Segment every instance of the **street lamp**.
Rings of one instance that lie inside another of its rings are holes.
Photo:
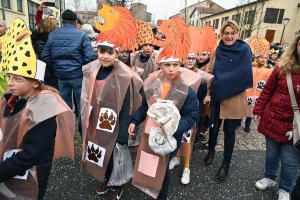
[[[284,18],[283,21],[284,28],[283,29],[282,35],[280,41],[280,45],[282,42],[282,41],[285,29],[286,25],[289,23],[290,19],[291,18]]]

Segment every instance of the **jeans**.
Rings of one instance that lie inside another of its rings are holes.
[[[78,123],[78,130],[80,133],[81,136],[82,134],[81,122],[80,109],[80,99],[82,86],[82,82],[83,78],[78,78],[76,79],[72,79],[64,80],[58,79],[58,84],[62,99],[66,102],[68,106],[72,109],[73,105],[72,100],[72,92],[73,90],[73,94],[76,100],[76,102],[75,106],[77,107],[78,113],[79,122]]]
[[[57,77],[44,77],[44,84],[48,85],[57,89],[58,90],[59,90],[58,81]]]
[[[279,184],[278,185],[279,189],[282,189],[289,193],[291,192],[293,188],[294,180],[296,178],[298,171],[298,167],[300,159],[300,154],[295,150],[294,146],[290,144],[286,144],[278,142],[270,138],[266,137],[266,154],[265,173],[265,177],[274,180],[277,178],[277,172],[280,160],[281,162],[281,167]]]
[[[235,141],[235,130],[240,120],[241,119],[226,119],[225,118],[223,127],[224,135],[224,148],[223,159],[223,163],[228,164],[230,164],[231,163],[232,155],[234,147]],[[210,131],[209,136],[209,142],[208,140],[209,147],[209,151],[215,152],[215,147],[217,143],[217,139],[219,131],[216,132],[218,133],[213,133],[213,131]],[[220,121],[218,130],[220,128],[222,121],[221,119]]]

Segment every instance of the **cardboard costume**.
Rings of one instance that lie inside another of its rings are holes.
[[[75,115],[61,98],[58,94],[47,90],[43,90],[36,93],[32,96],[28,98],[26,106],[18,113],[10,117],[4,117],[4,112],[7,102],[3,96],[0,100],[0,162],[10,157],[15,155],[22,150],[23,143],[27,133],[30,130],[38,124],[52,117],[56,116],[57,129],[56,131],[54,159],[61,157],[68,157],[74,161],[74,144],[73,140],[75,132]],[[3,57],[1,64],[2,68],[8,73],[18,75],[43,81],[46,64],[37,59],[33,50],[30,37],[31,32],[27,28],[25,22],[19,18],[15,18],[11,23],[5,35],[1,39],[1,44]],[[24,173],[17,176],[0,184],[0,199],[28,199],[36,200],[38,195],[38,184],[35,165]]]
[[[105,80],[96,80],[96,77],[101,67],[100,60],[96,60],[84,66],[83,67],[83,79],[81,99],[81,112],[83,132],[84,133],[82,154],[83,156],[83,161],[86,162],[86,169],[88,173],[98,180],[102,182],[104,179],[107,166],[115,145],[119,131],[119,116],[127,90],[130,88],[130,113],[128,113],[128,117],[140,106],[142,100],[139,91],[142,86],[142,81],[136,73],[119,60],[116,61],[111,72]],[[97,45],[104,45],[112,47],[117,50],[124,49],[129,49],[133,47],[133,43],[128,43],[126,35],[121,35],[117,38],[101,38],[107,34],[104,28],[96,41],[102,41]],[[129,26],[135,26],[134,22],[131,17],[127,16],[128,14],[132,15],[130,11],[119,12],[119,17],[123,22]],[[110,11],[103,3],[102,8],[97,12],[103,14],[103,16],[110,17],[110,14],[105,14],[106,11]],[[96,25],[96,27],[111,26],[104,24],[110,20],[105,18],[105,23],[100,25]],[[118,28],[116,23],[109,32],[113,32]],[[126,8],[117,8],[113,6],[111,9],[116,10],[120,9],[123,10]],[[113,41],[118,41],[118,43],[114,45]],[[102,9],[107,9],[109,10],[103,11]],[[135,29],[129,31],[134,32]]]
[[[259,66],[257,62],[253,62],[253,88],[247,89],[247,116],[249,117],[253,117],[253,109],[256,102],[259,97],[261,92],[263,90],[265,83],[266,85],[267,80],[270,75],[272,71],[272,70],[267,68],[267,64],[263,65],[264,66]],[[263,56],[267,56],[269,52],[269,42],[264,38],[260,36],[252,36],[248,41],[247,43],[251,46],[252,52],[256,57],[263,55]]]
[[[131,56],[131,65],[133,68],[137,68],[139,71],[143,70],[141,77],[144,81],[149,75],[149,74],[155,71],[159,68],[158,63],[158,58],[159,52],[155,50],[154,50],[152,54],[147,62],[143,63],[140,60],[141,54],[143,53],[142,50],[130,54]],[[152,30],[151,25],[146,22],[141,20],[137,20],[136,22],[137,38],[136,44],[137,42],[136,48],[145,44],[150,44],[154,45],[154,41],[155,39]]]
[[[151,127],[158,127],[159,125],[147,115],[145,122],[144,128],[136,158],[132,183],[135,186],[154,198],[157,198],[162,187],[162,185],[169,162],[169,154],[162,156],[157,155],[150,149],[148,141]],[[163,75],[162,70],[157,71],[149,75],[149,76],[144,82],[143,88],[148,103],[148,107],[155,103],[157,98],[170,100],[174,101],[177,108],[180,111],[187,97],[189,88],[190,87],[196,92],[201,82],[201,76],[185,68],[180,68],[177,76],[173,79],[171,87],[165,99],[164,99],[163,85]],[[160,42],[160,46],[165,47],[160,56],[160,63],[165,62],[178,62],[186,59],[190,42],[187,25],[186,27],[183,19],[177,17],[173,19],[169,20],[160,21],[159,29],[165,34],[167,38],[173,38],[174,41],[171,40]],[[170,48],[169,45],[175,41],[187,41],[184,45],[187,49]],[[172,24],[175,32],[166,30],[169,24]]]

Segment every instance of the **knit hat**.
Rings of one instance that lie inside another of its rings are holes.
[[[30,35],[31,35],[31,31],[27,27],[24,21],[20,18],[16,18],[10,23],[7,33],[0,38],[0,46],[2,54],[2,60],[0,64],[4,72],[21,76],[35,79],[43,81],[45,73],[46,65],[45,63],[37,59],[36,55],[33,48]]]
[[[65,20],[76,21],[78,19],[76,13],[75,13],[71,10],[68,9],[66,10],[62,13],[62,19]]]

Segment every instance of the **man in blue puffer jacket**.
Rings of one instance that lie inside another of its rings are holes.
[[[47,63],[47,66],[53,68],[58,79],[59,90],[64,101],[72,108],[72,89],[76,102],[76,106],[78,111],[80,111],[80,101],[81,92],[83,75],[82,70],[82,66],[94,60],[94,53],[89,39],[87,35],[83,32],[76,29],[77,20],[77,16],[74,12],[70,10],[66,10],[62,15],[63,21],[63,27],[56,30],[50,33],[46,44],[41,57],[42,60]],[[79,131],[81,135],[81,123],[79,123]],[[80,112],[77,114],[80,120]]]

